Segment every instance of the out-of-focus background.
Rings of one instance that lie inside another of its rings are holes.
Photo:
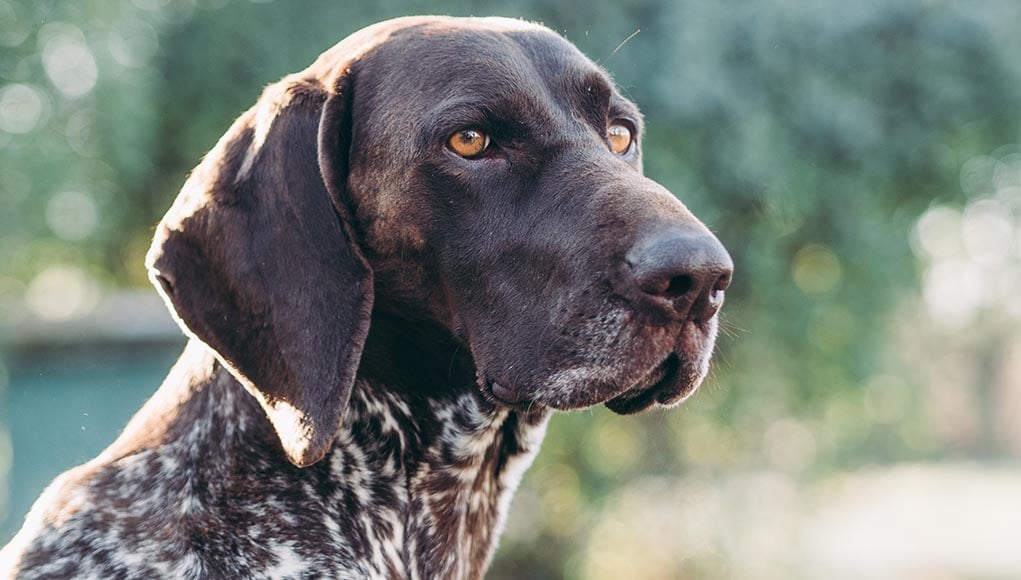
[[[677,194],[718,233],[736,259],[737,275],[725,309],[726,329],[711,379],[684,408],[623,419],[601,409],[554,417],[542,454],[516,497],[491,579],[1021,579],[1021,69],[1021,4],[1013,0],[831,0],[508,0],[461,3],[442,0],[382,0],[377,2],[208,0],[0,0],[0,545],[8,540],[45,484],[61,471],[96,455],[157,386],[183,344],[180,335],[146,281],[142,261],[153,228],[193,166],[268,82],[305,67],[325,48],[364,25],[395,16],[420,13],[503,15],[543,21],[606,67],[647,115],[646,172]]]

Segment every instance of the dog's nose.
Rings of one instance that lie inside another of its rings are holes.
[[[689,231],[678,228],[669,228],[644,237],[625,256],[633,288],[640,300],[676,318],[689,318],[696,322],[704,322],[712,318],[722,306],[725,290],[729,286],[733,271],[733,260],[718,239],[707,231]]]

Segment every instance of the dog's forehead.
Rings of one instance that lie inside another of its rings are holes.
[[[361,70],[376,81],[378,87],[386,91],[412,92],[440,97],[460,91],[477,91],[497,93],[513,93],[521,90],[530,91],[541,85],[553,92],[568,91],[594,78],[610,86],[609,76],[564,38],[546,27],[522,21],[502,18],[437,18],[423,21],[413,20],[406,26],[388,32],[387,39],[365,56]]]

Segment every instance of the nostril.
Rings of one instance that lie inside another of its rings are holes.
[[[651,276],[650,278],[640,285],[642,291],[648,295],[672,299],[680,297],[688,293],[692,289],[695,284],[695,280],[689,275],[680,275],[674,276],[664,275]]]
[[[714,284],[711,289],[713,293],[722,292],[726,290],[730,286],[732,277],[730,273],[726,273],[719,276],[719,277]]]
[[[692,308],[691,313],[693,320],[697,322],[703,323],[707,321],[717,314],[722,306],[725,299],[725,290],[729,287],[731,279],[730,273],[726,273],[719,276],[710,288],[700,297],[696,301]]]
[[[678,298],[688,293],[694,285],[694,281],[692,277],[687,275],[679,275],[671,278],[667,287],[661,294],[670,299]]]

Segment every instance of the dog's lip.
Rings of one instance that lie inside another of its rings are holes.
[[[634,414],[655,406],[670,407],[690,397],[700,386],[708,367],[708,359],[711,355],[715,336],[715,316],[705,323],[689,321],[682,325],[678,335],[670,341],[674,344],[658,353],[635,353],[636,358],[648,361],[644,371],[637,380],[614,382],[579,379],[581,383],[568,392],[546,393],[542,388],[518,389],[493,379],[486,374],[480,380],[483,396],[492,403],[518,410],[530,410],[541,408],[564,410],[581,409],[602,403],[617,414]]]
[[[512,390],[500,383],[493,381],[489,381],[489,393],[499,402],[509,406],[521,403],[521,401],[516,398],[513,390]]]
[[[677,352],[670,352],[659,364],[654,367],[641,379],[633,386],[618,397],[625,396],[629,394],[642,392],[648,389],[654,389],[666,381],[674,371],[675,373],[678,367]]]
[[[523,411],[534,409],[538,404],[538,402],[527,397],[520,396],[521,394],[499,382],[490,380],[486,382],[484,392],[493,403],[516,410]]]
[[[676,381],[681,368],[680,355],[676,352],[672,352],[633,386],[622,393],[605,402],[606,407],[619,414],[632,414],[643,410],[659,402],[666,402],[660,400],[661,394]]]

